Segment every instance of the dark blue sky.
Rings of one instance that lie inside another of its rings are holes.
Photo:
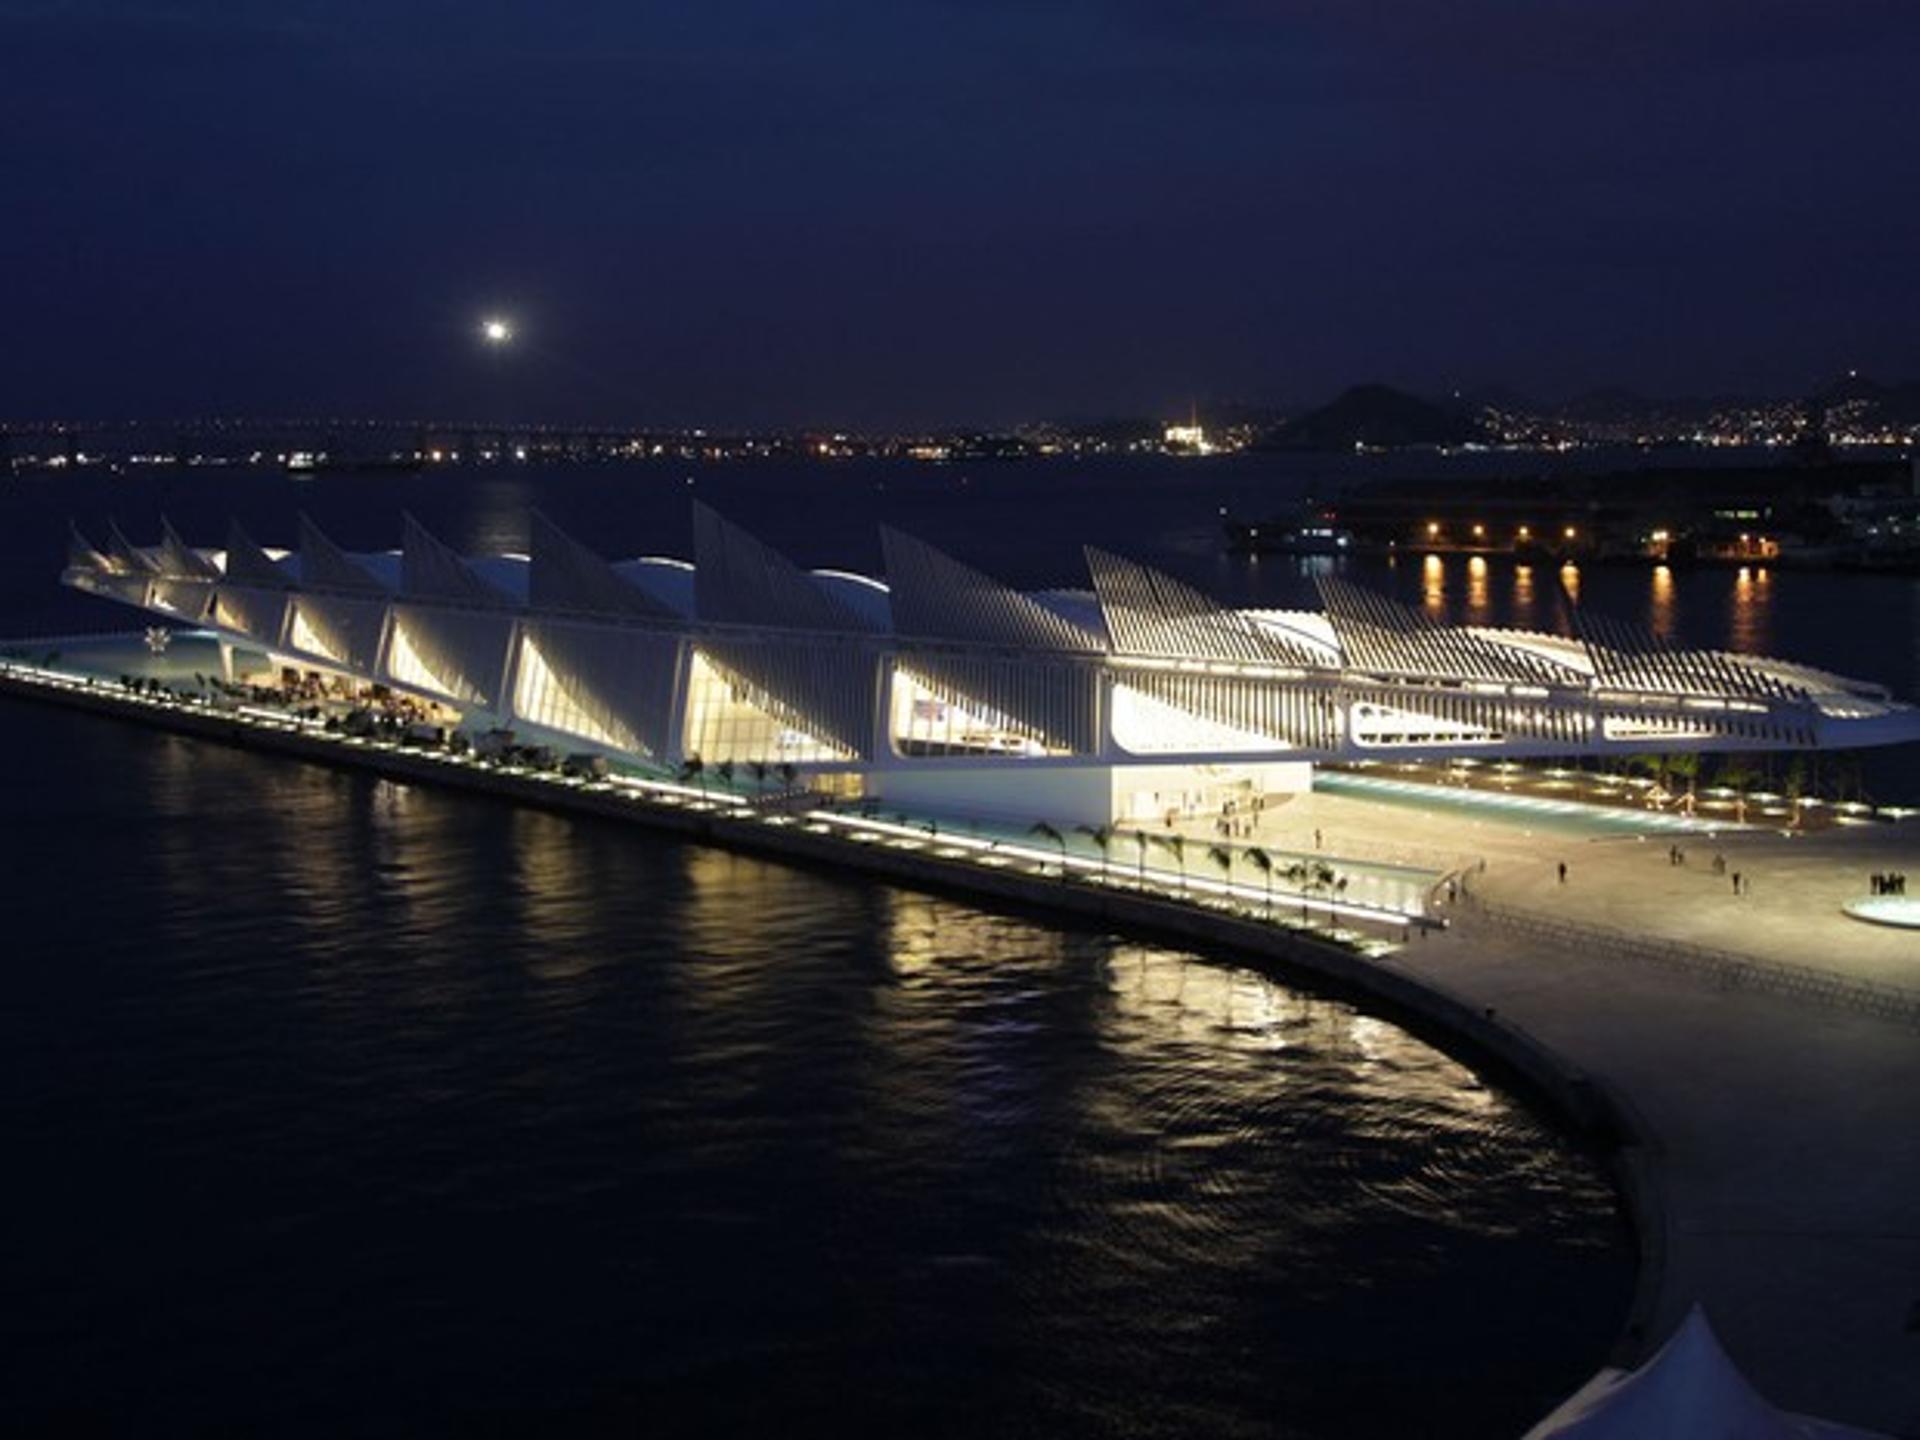
[[[1548,395],[1616,381],[1658,391],[1797,390],[1849,364],[1886,377],[1920,373],[1920,4],[1905,0],[850,0],[566,0],[274,0],[268,3],[0,0],[0,415],[229,413],[517,414],[655,423],[906,423],[1182,409],[1188,396],[1315,399],[1355,378],[1382,378],[1427,391],[1497,382]],[[514,315],[522,337],[510,355],[483,356],[471,337],[489,309]]]

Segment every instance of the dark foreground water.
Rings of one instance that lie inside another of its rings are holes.
[[[15,1433],[394,1435],[461,1434],[1487,1437],[1518,1433],[1598,1363],[1624,1311],[1632,1270],[1608,1191],[1591,1166],[1503,1094],[1394,1026],[1223,962],[502,805],[258,757],[14,702],[0,702],[6,997],[0,1008],[0,1431]]]

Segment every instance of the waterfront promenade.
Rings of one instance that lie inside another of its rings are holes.
[[[1470,916],[1442,938],[1407,948],[1384,963],[1424,984],[1482,1007],[1593,1077],[1634,1112],[1646,1139],[1642,1161],[1651,1202],[1641,1208],[1645,1270],[1636,1327],[1641,1341],[1663,1339],[1694,1301],[1701,1303],[1732,1357],[1771,1401],[1788,1408],[1898,1435],[1920,1432],[1920,1038],[1910,1027],[1774,994],[1719,988],[1704,978],[1567,946],[1548,947]]]
[[[1641,1345],[1660,1340],[1699,1301],[1732,1356],[1775,1404],[1896,1435],[1920,1435],[1920,1030],[1844,1005],[1820,1004],[1634,958],[1628,950],[1583,941],[1581,933],[1644,936],[1648,950],[1695,944],[1763,964],[1812,968],[1846,981],[1920,989],[1920,933],[1864,924],[1841,914],[1840,905],[1868,891],[1871,873],[1920,869],[1920,822],[1875,823],[1798,836],[1773,830],[1637,838],[1540,828],[1504,817],[1310,795],[1275,812],[1274,839],[1286,842],[1319,830],[1330,848],[1396,819],[1428,841],[1485,855],[1445,933],[1402,948],[1379,963],[1523,1032],[1607,1089],[1643,1133],[1643,1237],[1645,1267],[1634,1325]],[[1564,927],[1566,939],[1542,939],[1547,926]],[[1671,864],[1667,849],[1677,843],[1687,863]],[[1727,876],[1714,874],[1714,854],[1725,856]],[[1735,896],[1734,870],[1752,885]]]
[[[683,804],[640,802],[601,789],[462,765],[396,747],[363,747],[266,720],[248,726],[225,716],[95,691],[61,690],[8,677],[0,689],[288,755],[656,825],[704,840],[846,866],[1121,928],[1134,928],[1293,967],[1377,998],[1397,1015],[1502,1065],[1577,1126],[1620,1143],[1614,1153],[1644,1246],[1643,1284],[1617,1360],[1642,1359],[1694,1300],[1704,1304],[1734,1358],[1776,1404],[1899,1435],[1920,1431],[1920,1033],[1913,1025],[1848,1008],[1742,989],[1577,942],[1549,943],[1471,903],[1456,907],[1449,933],[1360,949],[1165,894],[1063,880],[1042,856],[1007,854],[996,867],[912,835],[755,823],[681,787]],[[1532,833],[1511,821],[1439,815],[1314,794],[1277,809],[1262,843],[1319,838],[1329,852],[1385,832],[1487,859],[1485,871],[1466,877],[1470,895],[1498,906],[1712,942],[1776,962],[1811,963],[1920,990],[1920,938],[1816,912],[1863,889],[1872,869],[1910,869],[1920,850],[1910,824],[1836,833],[1830,844],[1757,836],[1728,840],[1752,871],[1755,893],[1738,901],[1666,862],[1667,835],[1646,841]],[[1569,885],[1557,881],[1559,859],[1569,861]]]

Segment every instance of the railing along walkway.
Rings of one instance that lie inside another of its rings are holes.
[[[1704,977],[1727,989],[1743,989],[1795,998],[1865,1014],[1920,1029],[1920,989],[1839,975],[1816,967],[1762,959],[1698,944],[1642,935],[1607,926],[1576,922],[1485,901],[1463,892],[1459,908],[1511,932],[1611,959],[1631,960]]]

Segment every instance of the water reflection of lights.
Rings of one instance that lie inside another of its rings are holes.
[[[1513,624],[1530,629],[1533,625],[1534,589],[1533,566],[1525,564],[1515,566],[1512,600]]]
[[[1487,560],[1482,556],[1475,555],[1468,561],[1467,620],[1473,624],[1487,624],[1490,620],[1489,569]]]
[[[1568,596],[1575,601],[1579,601],[1581,579],[1579,567],[1570,560],[1563,562],[1559,572],[1559,578]]]
[[[1663,563],[1654,567],[1652,572],[1650,604],[1650,624],[1655,635],[1663,639],[1671,639],[1674,635],[1676,615],[1674,578],[1671,568]]]
[[[1736,572],[1732,594],[1729,633],[1731,648],[1739,652],[1762,653],[1768,648],[1771,625],[1770,587],[1768,573],[1764,568],[1757,571],[1742,565]]]
[[[1425,557],[1422,568],[1422,597],[1425,608],[1437,618],[1444,619],[1446,608],[1446,584],[1444,563],[1439,556],[1431,554]]]

